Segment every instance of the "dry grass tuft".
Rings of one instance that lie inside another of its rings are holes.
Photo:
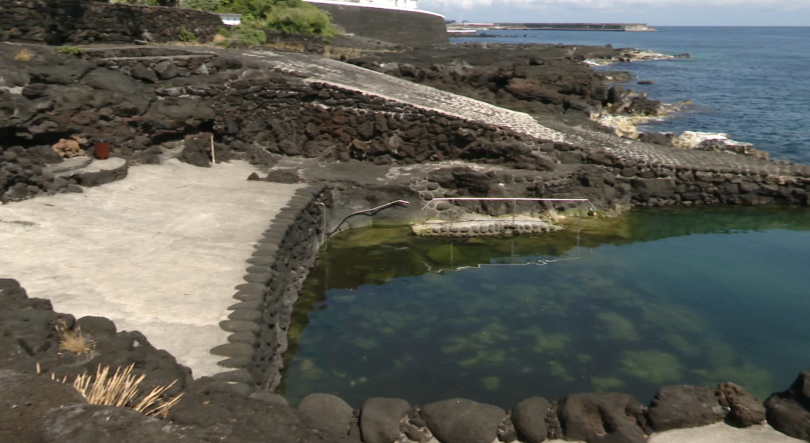
[[[81,354],[89,352],[93,349],[93,343],[91,339],[85,335],[78,326],[72,329],[68,329],[64,319],[58,319],[55,325],[55,328],[59,337],[59,349],[76,354]]]
[[[18,51],[14,54],[14,59],[18,61],[30,61],[36,56],[33,52],[28,49],[22,49]]]
[[[166,401],[161,400],[161,396],[175,384],[177,380],[166,386],[157,386],[139,402],[134,402],[140,392],[138,387],[146,375],[142,375],[136,378],[132,373],[134,363],[124,368],[119,367],[111,376],[109,366],[99,366],[94,377],[86,372],[77,376],[73,383],[73,387],[84,396],[88,403],[121,407],[127,407],[149,416],[165,418],[172,407],[178,403],[183,394],[182,393]],[[66,377],[61,380],[62,384],[68,382]],[[50,377],[55,380],[55,374]]]

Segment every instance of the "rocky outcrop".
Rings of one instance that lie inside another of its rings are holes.
[[[230,382],[206,378],[193,380],[189,369],[178,364],[167,352],[155,349],[142,334],[135,332],[117,332],[111,321],[97,317],[86,317],[76,320],[70,315],[54,312],[48,300],[28,298],[25,290],[13,279],[0,279],[0,407],[13,413],[0,414],[0,440],[17,442],[96,441],[160,441],[215,442],[226,438],[230,441],[247,443],[267,439],[277,442],[305,442],[330,441],[321,433],[307,427],[302,416],[290,407],[247,397],[235,391]],[[56,379],[72,381],[78,373],[94,373],[99,365],[116,368],[134,364],[133,375],[145,377],[138,400],[153,387],[177,381],[166,394],[166,398],[184,394],[180,402],[170,410],[169,419],[176,427],[164,421],[148,418],[131,410],[84,404],[85,400],[72,387],[49,379],[52,373]],[[61,350],[57,324],[72,331],[79,325],[90,346],[89,350],[81,354]]]
[[[574,53],[571,46],[557,45],[519,45],[464,44],[443,48],[420,48],[396,54],[374,54],[346,60],[350,63],[394,76],[522,112],[546,114],[578,113],[584,117],[599,110],[608,103],[608,88],[603,82],[603,77],[580,62],[587,56],[612,56],[616,51],[611,48],[584,47]]]

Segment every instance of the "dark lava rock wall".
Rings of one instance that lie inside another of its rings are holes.
[[[410,10],[395,10],[362,6],[349,3],[342,5],[329,4],[311,1],[315,6],[332,14],[333,22],[344,31],[358,36],[377,39],[392,43],[410,46],[423,46],[449,43],[445,22],[443,16]]]
[[[142,6],[82,0],[64,0],[30,1],[0,0],[0,42],[4,36],[13,41],[54,44],[131,43],[137,40],[150,40],[156,42],[177,41],[181,29],[185,28],[195,34],[200,41],[210,41],[217,32],[217,27],[224,25],[218,15],[201,11],[164,7]]]
[[[200,139],[213,137],[216,160],[242,159],[267,166],[273,154],[314,158],[324,162],[356,160],[379,165],[424,163],[446,160],[459,160],[520,170],[521,190],[516,183],[511,197],[588,197],[601,209],[633,205],[658,206],[728,203],[737,204],[793,203],[807,205],[810,182],[807,177],[778,177],[765,172],[761,175],[693,165],[671,168],[619,157],[609,150],[536,139],[485,124],[325,84],[308,82],[273,70],[233,51],[186,53],[179,49],[141,48],[87,50],[88,61],[58,54],[45,47],[34,47],[34,60],[18,61],[9,55],[19,47],[0,44],[0,87],[0,142],[20,159],[20,152],[48,151],[58,140],[78,136],[93,141],[103,140],[112,143],[113,155],[139,162],[156,163],[161,144],[200,135]],[[13,170],[0,185],[9,187],[25,179]],[[480,192],[470,189],[473,196],[505,197],[481,188]],[[209,144],[197,156],[207,165]]]
[[[630,109],[641,115],[657,112],[660,103],[641,96],[629,97],[630,92],[615,87],[612,92],[606,75],[580,62],[588,58],[612,60],[623,52],[609,47],[580,47],[575,50],[573,46],[539,44],[535,45],[513,45],[482,43],[466,43],[444,47],[424,47],[402,52],[365,54],[346,60],[352,64],[517,111],[535,114],[562,114],[577,115],[586,125],[589,113],[597,113],[625,101],[634,106]],[[620,71],[619,75],[631,75]]]
[[[229,357],[218,364],[234,370],[217,376],[240,385],[243,392],[250,392],[256,389],[272,390],[281,382],[282,354],[288,349],[288,337],[294,306],[306,277],[317,259],[318,249],[325,237],[325,217],[332,206],[331,193],[322,186],[314,186],[298,190],[287,206],[278,213],[272,224],[257,242],[252,256],[248,261],[244,284],[238,285],[234,298],[240,302],[230,307],[233,312],[219,325],[230,334],[227,343],[214,348],[212,354]]]

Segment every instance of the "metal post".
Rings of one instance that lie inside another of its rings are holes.
[[[515,224],[516,210],[517,200],[515,199],[513,199],[513,204],[512,219],[512,223],[514,229],[515,225],[514,227]]]

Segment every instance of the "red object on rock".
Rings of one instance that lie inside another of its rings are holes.
[[[96,158],[103,160],[108,158],[110,153],[110,143],[103,143],[97,142],[94,143],[95,153]]]

